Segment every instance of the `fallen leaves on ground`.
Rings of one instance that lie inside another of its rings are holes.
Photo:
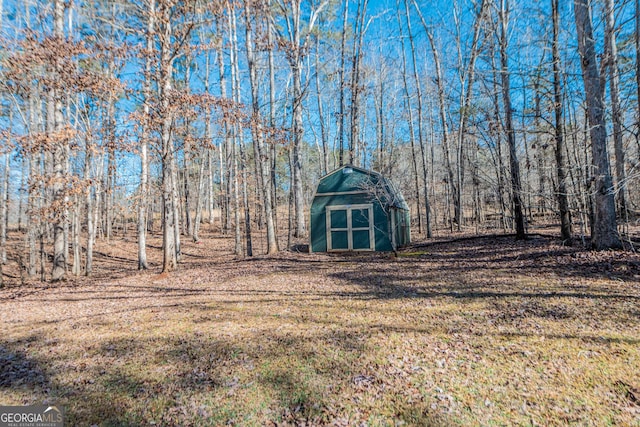
[[[23,404],[46,401],[65,406],[71,425],[488,425],[640,424],[640,256],[629,252],[592,252],[560,245],[543,235],[519,243],[510,238],[491,237],[417,245],[393,257],[386,254],[314,254],[290,252],[238,260],[230,254],[231,240],[204,232],[200,244],[183,243],[183,260],[179,272],[159,274],[160,249],[150,249],[151,271],[135,272],[136,243],[123,241],[98,247],[95,277],[74,279],[56,286],[39,283],[12,285],[0,291],[0,404]],[[160,248],[158,238],[150,237],[150,247]]]

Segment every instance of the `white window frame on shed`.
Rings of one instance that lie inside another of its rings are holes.
[[[373,214],[373,204],[355,204],[353,205],[334,205],[326,207],[326,229],[327,251],[330,252],[336,252],[353,251],[353,231],[369,231],[369,248],[358,248],[357,251],[375,251],[375,245],[374,219]],[[369,227],[352,227],[352,210],[362,210],[367,208],[369,217]],[[347,228],[331,228],[331,211],[344,210],[347,212]],[[334,231],[346,231],[347,233],[348,248],[346,249],[341,248],[333,250],[331,234]]]

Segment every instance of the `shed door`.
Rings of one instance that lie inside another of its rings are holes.
[[[363,205],[352,205],[330,206],[326,207],[327,225],[327,247],[328,251],[370,251],[375,249],[373,221],[373,208],[372,204],[367,204]]]

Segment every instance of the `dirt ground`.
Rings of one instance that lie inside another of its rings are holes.
[[[172,274],[160,274],[160,236],[150,237],[150,271],[136,272],[136,241],[121,237],[97,245],[94,276],[54,285],[42,282],[20,283],[20,275],[9,264],[4,289],[0,289],[0,404],[56,403],[65,408],[70,425],[563,425],[640,425],[640,256],[632,252],[589,252],[579,246],[565,247],[548,234],[534,234],[529,240],[517,242],[511,237],[494,236],[420,242],[398,254],[308,254],[303,242],[277,255],[238,259],[231,254],[232,240],[205,229],[199,244],[184,240],[181,268]],[[19,247],[22,238],[13,232],[9,248]],[[256,253],[264,253],[264,243],[257,239]]]

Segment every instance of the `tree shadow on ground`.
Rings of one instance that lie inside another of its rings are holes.
[[[346,297],[368,299],[373,298],[390,299],[413,298],[434,298],[447,297],[459,299],[506,298],[520,297],[525,298],[552,298],[565,297],[581,299],[624,300],[635,301],[640,300],[640,296],[629,293],[609,292],[598,287],[581,286],[577,288],[569,287],[556,287],[552,289],[546,286],[541,286],[539,290],[515,285],[511,289],[503,290],[504,286],[492,286],[482,279],[470,282],[468,278],[464,282],[456,283],[454,279],[445,279],[421,275],[419,279],[408,277],[400,273],[389,274],[384,271],[369,270],[367,271],[347,271],[334,273],[329,276],[336,279],[349,282],[359,287],[351,292],[336,292],[335,295]]]
[[[395,310],[424,310],[426,300],[443,301],[485,302],[491,313],[480,313],[486,320],[510,326],[501,336],[534,337],[592,342],[638,344],[634,337],[597,337],[597,332],[569,333],[517,331],[516,326],[531,318],[558,321],[576,321],[587,315],[580,303],[591,299],[602,303],[602,321],[624,311],[637,325],[639,296],[625,287],[602,288],[599,284],[575,285],[558,280],[568,273],[565,261],[576,258],[572,268],[583,270],[595,261],[579,257],[580,250],[559,248],[548,252],[548,240],[496,245],[496,240],[481,239],[456,246],[441,244],[410,256],[391,259],[388,254],[315,256],[311,254],[228,262],[219,260],[207,267],[221,273],[215,286],[198,288],[201,282],[180,285],[181,276],[141,284],[109,282],[104,287],[85,291],[81,286],[65,288],[64,293],[79,293],[78,301],[115,302],[86,317],[73,312],[29,326],[59,328],[58,323],[68,321],[86,332],[98,323],[86,321],[91,317],[105,317],[145,311],[173,316],[170,321],[163,318],[148,327],[165,327],[173,321],[190,323],[178,333],[138,334],[128,329],[115,331],[113,336],[93,335],[80,352],[62,351],[49,353],[43,336],[26,337],[20,342],[0,342],[0,390],[24,388],[20,395],[31,401],[55,396],[69,409],[70,425],[203,425],[240,424],[268,420],[281,425],[323,425],[352,414],[364,404],[351,398],[378,394],[395,404],[393,414],[383,421],[421,425],[451,425],[451,420],[432,409],[428,400],[411,403],[403,400],[402,390],[372,381],[361,387],[368,374],[365,360],[373,352],[365,343],[372,333],[426,334],[459,332],[456,322],[406,323],[391,324],[384,318],[397,319]],[[271,310],[280,302],[293,304],[293,310],[274,330],[265,330],[261,322],[275,315]],[[313,308],[354,300],[360,304],[344,306],[350,317],[316,315]],[[267,278],[263,282],[239,286],[224,281],[250,266],[256,267],[248,273]],[[331,288],[303,287],[301,279],[320,275],[328,277]],[[270,288],[269,273],[286,273],[290,287]],[[486,277],[534,277],[526,283],[502,282],[494,285]],[[488,339],[497,334],[472,321],[473,329],[465,329]],[[380,310],[379,317],[358,324],[359,311]],[[420,304],[383,306],[367,303],[376,299]],[[536,287],[535,278],[551,274],[553,283]],[[219,332],[235,319],[242,319],[232,332]],[[155,298],[152,306],[135,301],[151,294]],[[304,336],[296,332],[306,321],[309,327]],[[572,305],[558,303],[554,298],[573,299]],[[187,301],[200,295],[215,298]],[[210,280],[203,271],[196,280]],[[577,273],[593,279],[588,272]],[[608,262],[596,257],[595,263]],[[119,292],[131,291],[121,298]]]
[[[585,278],[620,279],[640,283],[640,257],[637,253],[618,251],[607,251],[597,252],[577,246],[564,246],[557,240],[547,236],[532,236],[529,240],[517,241],[509,236],[496,236],[486,237],[480,236],[452,242],[435,242],[406,249],[405,253],[414,254],[414,260],[438,263],[443,271],[471,272],[480,268],[508,268],[515,274],[552,274],[558,277]]]
[[[338,417],[347,417],[359,408],[350,398],[359,394],[352,380],[359,371],[359,362],[366,351],[362,331],[322,331],[304,336],[276,332],[266,333],[262,331],[247,337],[215,338],[207,334],[195,333],[173,336],[111,338],[88,347],[83,355],[62,352],[48,358],[41,338],[29,337],[29,345],[36,356],[29,358],[19,349],[25,342],[0,343],[0,388],[23,387],[31,402],[55,397],[57,403],[65,407],[68,425],[109,425],[128,426],[152,424],[170,426],[195,425],[242,425],[246,422],[264,423],[266,419],[276,425],[329,425]],[[432,412],[427,401],[410,404],[396,404],[398,413],[387,420],[415,425],[447,425],[444,415]],[[394,400],[392,394],[399,392],[382,388],[379,392]],[[341,391],[345,399],[338,399]]]
[[[0,342],[0,389],[12,389],[33,390],[42,391],[47,389],[49,385],[49,381],[46,375],[37,362],[26,355],[24,351],[12,348],[12,343]]]

